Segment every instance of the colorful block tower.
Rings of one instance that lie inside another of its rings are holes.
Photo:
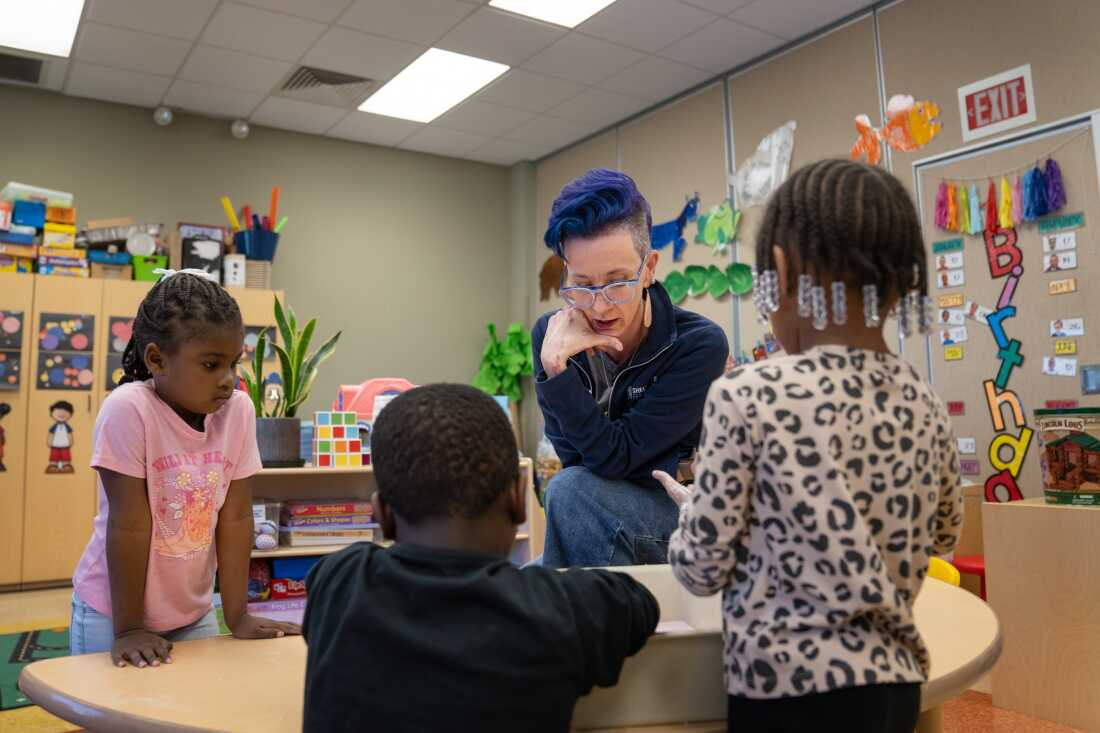
[[[339,467],[363,466],[359,424],[357,412],[335,411],[319,411],[314,414],[313,462],[316,467]]]

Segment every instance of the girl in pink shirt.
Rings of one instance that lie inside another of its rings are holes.
[[[237,638],[265,638],[300,632],[298,626],[254,617],[246,614],[246,587],[253,528],[250,477],[262,468],[255,439],[255,412],[249,397],[234,389],[244,334],[241,315],[235,299],[203,273],[166,271],[140,305],[123,359],[124,378],[103,404],[95,424],[92,464],[99,474],[99,507],[91,539],[75,572],[70,636],[72,654],[110,651],[115,665],[154,666],[171,661],[172,642],[217,635],[218,625],[212,605],[214,571],[218,570],[226,624]]]

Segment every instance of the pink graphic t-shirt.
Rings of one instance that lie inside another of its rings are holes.
[[[202,433],[187,425],[154,391],[152,381],[129,383],[114,390],[103,404],[94,427],[92,466],[145,479],[153,523],[144,600],[144,628],[157,632],[170,631],[194,623],[210,609],[216,562],[214,545],[216,520],[231,481],[251,476],[262,468],[256,441],[254,406],[245,393],[238,391],[217,412],[206,416]],[[73,580],[75,593],[97,611],[110,617],[112,609],[105,542],[109,507],[102,482],[98,480],[98,511],[90,540],[77,567]]]

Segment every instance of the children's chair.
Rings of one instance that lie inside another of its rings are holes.
[[[938,557],[931,557],[928,569],[928,576],[932,577],[957,587],[960,585],[961,579],[959,570],[947,562]]]
[[[970,555],[968,556],[957,556],[953,559],[951,564],[961,573],[977,575],[980,580],[980,596],[983,601],[987,599],[986,592],[986,581],[984,555]]]

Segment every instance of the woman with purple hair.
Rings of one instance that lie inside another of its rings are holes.
[[[658,469],[674,475],[689,460],[699,440],[703,409],[710,384],[723,373],[728,354],[727,338],[719,326],[704,317],[675,307],[654,276],[659,256],[650,246],[651,215],[649,205],[630,177],[617,171],[594,169],[564,187],[553,205],[543,241],[565,261],[560,292],[566,307],[540,317],[532,332],[537,398],[545,420],[545,430],[564,467],[550,482],[546,494],[547,530],[543,564],[553,567],[626,565],[667,562],[668,538],[677,525],[677,507],[651,473]]]

